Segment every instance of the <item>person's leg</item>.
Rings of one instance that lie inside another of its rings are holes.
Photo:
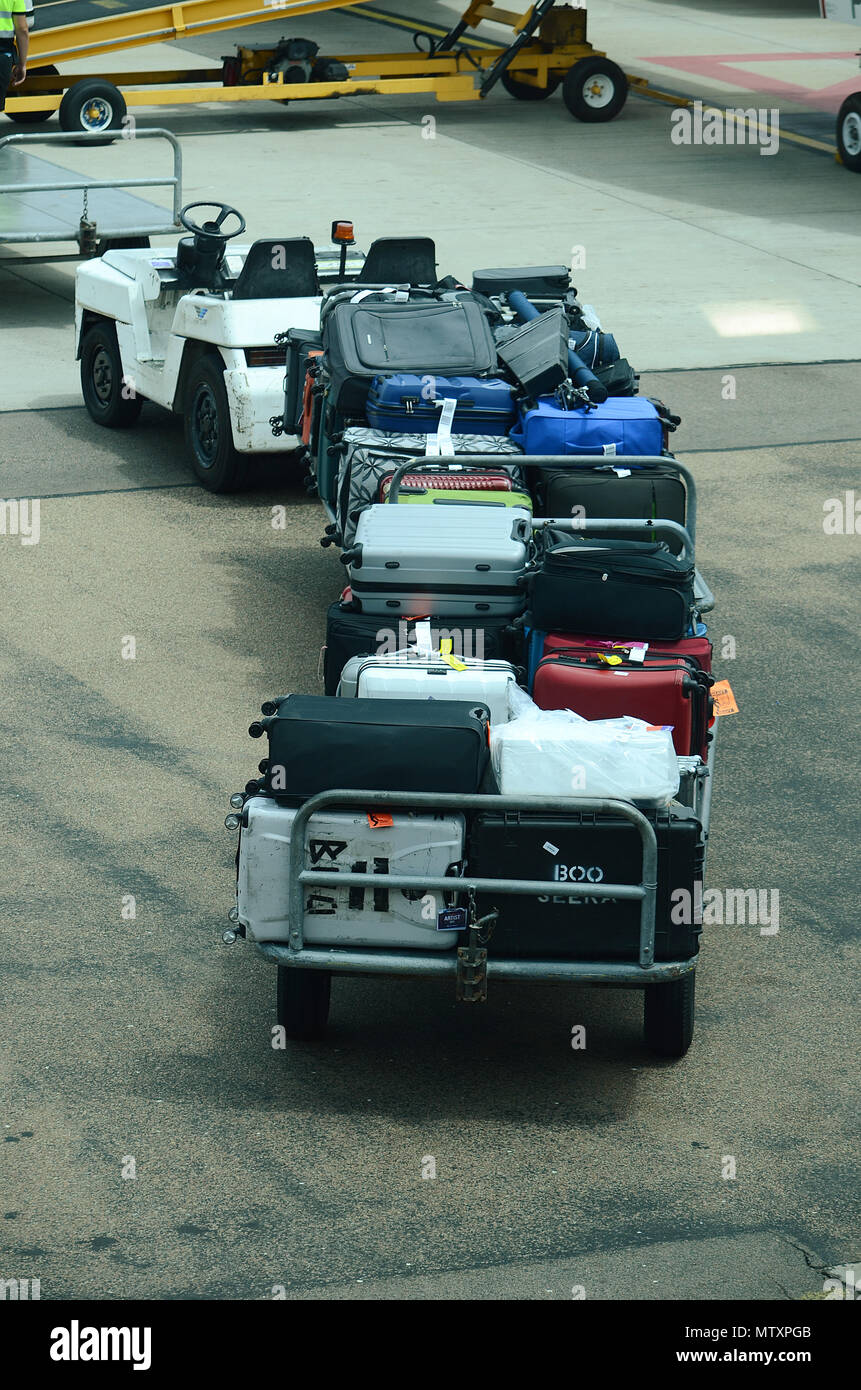
[[[15,60],[15,56],[12,52],[0,51],[0,112],[5,108],[5,100],[11,76],[12,68]]]

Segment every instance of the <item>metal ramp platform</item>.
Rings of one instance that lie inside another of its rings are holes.
[[[79,249],[76,256],[42,258],[54,261],[101,253],[109,242],[139,240],[156,235],[168,235],[180,228],[181,186],[181,152],[176,138],[164,129],[137,131],[136,140],[158,138],[170,143],[173,153],[172,174],[157,177],[103,178],[80,174],[33,153],[31,147],[52,144],[106,143],[105,135],[94,137],[63,134],[37,135],[16,134],[0,139],[0,246],[55,242],[75,242]],[[165,208],[128,190],[159,187],[172,188],[172,208]],[[0,253],[0,265],[14,260]],[[41,258],[25,257],[29,264]],[[93,155],[92,164],[97,166],[98,156]],[[124,137],[119,132],[111,140]]]

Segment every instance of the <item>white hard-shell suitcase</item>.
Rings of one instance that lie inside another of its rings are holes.
[[[367,946],[384,948],[451,949],[459,943],[458,931],[437,929],[438,915],[454,900],[447,894],[432,895],[385,889],[386,874],[453,875],[461,870],[464,854],[465,823],[463,815],[390,811],[392,825],[371,826],[372,811],[336,809],[315,813],[308,823],[304,867],[344,873],[346,883],[351,872],[380,873],[380,888],[306,888],[303,933],[306,944]],[[291,926],[287,919],[288,869],[295,808],[282,806],[266,796],[249,798],[240,839],[237,912],[250,941],[287,942]]]
[[[514,616],[525,610],[526,594],[521,582],[530,555],[532,531],[530,514],[523,508],[412,507],[377,504],[366,509],[359,517],[354,545],[341,557],[349,569],[352,594],[364,613],[463,616],[489,615]]]
[[[337,693],[340,697],[354,697],[417,700],[462,700],[486,705],[490,709],[491,725],[509,720],[509,687],[517,681],[514,667],[506,661],[455,658],[453,665],[440,654],[420,652],[413,649],[395,653],[351,657],[343,668]]]

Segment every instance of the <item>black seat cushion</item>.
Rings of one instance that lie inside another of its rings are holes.
[[[292,297],[313,297],[320,293],[313,242],[307,237],[257,240],[251,247],[231,293],[233,300]]]
[[[360,273],[356,278],[366,284],[405,284],[418,286],[435,284],[437,278],[435,242],[431,238],[422,236],[406,237],[386,237],[378,238],[372,242]]]

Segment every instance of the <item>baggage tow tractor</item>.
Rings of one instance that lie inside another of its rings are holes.
[[[75,338],[84,402],[93,421],[106,427],[128,428],[137,421],[144,399],[184,416],[186,445],[194,473],[203,485],[213,492],[234,491],[251,477],[248,455],[292,453],[301,444],[297,436],[273,433],[272,417],[283,413],[285,348],[281,345],[287,327],[318,329],[325,283],[359,272],[365,256],[352,248],[352,224],[334,224],[351,239],[316,249],[308,237],[281,237],[234,245],[246,226],[243,215],[228,204],[192,203],[176,214],[187,234],[174,249],[127,248],[112,250],[77,267],[75,298]]]

